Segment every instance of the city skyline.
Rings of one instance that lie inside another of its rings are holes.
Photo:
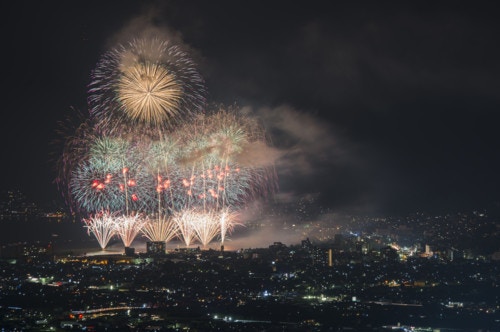
[[[62,199],[55,185],[52,156],[58,123],[77,109],[87,113],[86,94],[91,71],[101,55],[110,45],[144,29],[157,28],[191,52],[206,82],[210,103],[236,104],[261,118],[279,154],[276,164],[280,190],[276,198],[279,202],[314,196],[320,205],[336,211],[352,211],[362,213],[409,213],[413,211],[470,209],[486,207],[498,202],[499,141],[495,134],[499,101],[495,87],[498,83],[498,44],[496,37],[500,25],[487,6],[471,8],[443,2],[435,4],[403,4],[392,2],[377,6],[361,2],[356,5],[329,5],[314,1],[306,7],[299,4],[255,2],[251,4],[188,2],[143,3],[128,1],[119,6],[84,2],[69,5],[29,3],[23,10],[18,4],[9,4],[11,13],[24,13],[2,23],[9,32],[7,110],[1,129],[6,159],[2,167],[2,189],[19,188],[31,197],[49,201]]]

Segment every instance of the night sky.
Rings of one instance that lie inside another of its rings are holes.
[[[261,117],[281,156],[276,162],[280,191],[277,199],[295,200],[305,195],[315,196],[321,205],[334,211],[379,214],[409,213],[417,211],[453,211],[485,208],[500,201],[500,140],[498,134],[500,102],[500,20],[492,2],[442,2],[360,1],[331,3],[327,1],[126,1],[22,1],[3,5],[3,97],[1,129],[2,153],[1,189],[21,189],[36,202],[62,201],[54,181],[55,175],[52,160],[57,124],[76,109],[86,112],[87,87],[92,70],[102,54],[118,41],[123,41],[146,29],[157,29],[187,49],[205,80],[210,102],[232,104],[246,107]]]

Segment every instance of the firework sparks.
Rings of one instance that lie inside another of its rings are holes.
[[[108,211],[103,211],[91,217],[83,220],[87,229],[89,235],[92,234],[95,236],[102,250],[104,250],[107,246],[112,237],[116,235],[115,228],[116,221],[115,220],[115,216]]]
[[[130,247],[130,246],[134,240],[146,223],[146,221],[143,217],[138,214],[132,215],[124,215],[120,216],[115,219],[115,229],[117,234],[122,241],[125,247]]]
[[[149,39],[136,39],[126,44],[123,44],[104,54],[93,73],[89,91],[89,103],[91,107],[91,114],[97,121],[101,129],[107,132],[113,132],[124,127],[135,128],[142,130],[146,128],[164,128],[191,114],[199,112],[203,109],[205,102],[205,93],[204,82],[191,59],[177,46],[156,38]]]
[[[151,199],[148,188],[153,186],[153,180],[141,164],[142,159],[138,148],[127,141],[121,139],[107,138],[96,138],[90,147],[87,160],[81,162],[76,168],[72,174],[69,185],[75,202],[79,203],[79,208],[88,212],[98,211],[108,209],[114,211],[123,211],[126,215],[131,210],[147,210]]]
[[[57,161],[59,172],[57,183],[67,187],[67,200],[77,212],[91,215],[85,222],[88,232],[94,233],[103,248],[114,234],[120,237],[125,247],[129,247],[139,232],[153,242],[167,242],[176,236],[188,246],[197,241],[205,247],[218,236],[222,244],[237,223],[237,211],[257,196],[264,195],[276,189],[276,177],[271,163],[256,162],[255,152],[267,147],[269,142],[260,123],[237,108],[223,108],[205,110],[205,92],[202,79],[191,60],[176,45],[153,38],[132,40],[105,53],[93,72],[89,92],[90,117],[75,128],[75,133],[67,139],[61,156]],[[154,220],[143,216],[156,216]]]
[[[145,224],[141,231],[146,238],[153,242],[163,242],[167,243],[178,235],[178,230],[177,225],[171,217],[162,217],[154,220],[148,220]]]
[[[125,112],[133,121],[140,122],[142,121],[151,123],[157,126],[171,117],[178,115],[178,106],[180,102],[182,94],[182,89],[176,81],[175,76],[156,64],[146,63],[144,64],[139,64],[125,70],[118,84],[118,99],[121,103]]]
[[[220,237],[221,245],[223,245],[227,235],[231,233],[233,230],[235,226],[239,224],[237,221],[238,215],[238,213],[229,210],[229,209],[225,209],[221,211],[220,211],[218,216],[218,220],[220,225]]]
[[[204,248],[219,234],[220,226],[217,216],[217,213],[214,211],[209,211],[211,212],[203,213],[195,212],[190,215],[192,219],[191,222],[191,226],[193,229],[199,242],[201,243]]]
[[[256,145],[263,146],[267,145],[263,130],[254,119],[244,116],[233,109],[222,109],[212,113],[198,116],[196,120],[186,124],[178,130],[180,136],[185,137],[182,141],[184,144],[182,148],[183,155],[178,158],[179,168],[183,170],[183,183],[186,204],[190,207],[199,207],[220,209],[226,207],[239,207],[255,196],[276,190],[272,184],[276,183],[273,170],[267,165],[255,165],[248,163],[240,163],[241,155],[245,154],[247,149]]]
[[[176,224],[178,228],[180,237],[183,241],[188,248],[192,244],[196,237],[196,234],[193,227],[193,221],[195,221],[196,215],[195,211],[189,210],[186,210],[177,212],[173,215],[173,219]]]

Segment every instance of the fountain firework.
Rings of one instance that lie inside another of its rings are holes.
[[[107,246],[112,237],[116,235],[116,217],[108,211],[102,211],[90,217],[83,220],[87,229],[89,235],[92,234],[95,236],[102,250],[104,250]]]
[[[186,247],[189,247],[194,241],[196,237],[196,234],[192,223],[197,221],[197,215],[195,211],[191,210],[183,210],[175,213],[174,212],[173,219],[177,227],[181,240],[184,242]]]
[[[117,234],[120,238],[126,248],[130,246],[136,237],[147,222],[140,214],[134,214],[130,215],[122,215],[114,219],[115,221],[115,230]]]
[[[142,234],[148,239],[153,242],[163,242],[167,243],[174,238],[178,236],[178,231],[177,224],[173,221],[172,217],[165,216],[155,219],[149,219],[141,230]]]

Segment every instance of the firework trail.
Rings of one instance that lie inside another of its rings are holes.
[[[175,185],[181,181],[181,176],[177,164],[177,160],[180,154],[180,146],[179,142],[180,138],[174,133],[170,133],[167,135],[160,135],[158,140],[152,141],[147,150],[147,156],[144,161],[146,168],[155,182],[154,187],[150,187],[149,191],[151,195],[151,199],[156,199],[157,213],[158,217],[170,213],[179,209],[175,194]]]
[[[121,132],[125,129],[136,129],[135,133],[152,129],[163,129],[168,128],[195,113],[202,111],[206,102],[204,82],[191,59],[177,46],[153,37],[146,39],[135,39],[126,44],[122,44],[104,54],[98,63],[92,74],[92,80],[89,86],[89,101],[91,115],[96,121],[100,129],[107,133]]]
[[[95,215],[83,220],[87,229],[89,235],[92,233],[96,238],[102,250],[104,250],[107,246],[112,237],[116,235],[115,228],[115,216],[107,211],[101,211]]]
[[[238,217],[238,213],[229,210],[229,209],[225,209],[221,211],[220,210],[218,217],[220,232],[220,239],[221,245],[223,245],[227,235],[231,233],[236,225],[240,225],[237,221]]]
[[[221,244],[223,245],[227,234],[231,232],[236,224],[237,214],[231,211],[227,208],[220,211],[213,210],[206,212],[194,212],[190,215],[192,219],[192,226],[195,232],[197,240],[205,247],[214,239],[219,235]]]

